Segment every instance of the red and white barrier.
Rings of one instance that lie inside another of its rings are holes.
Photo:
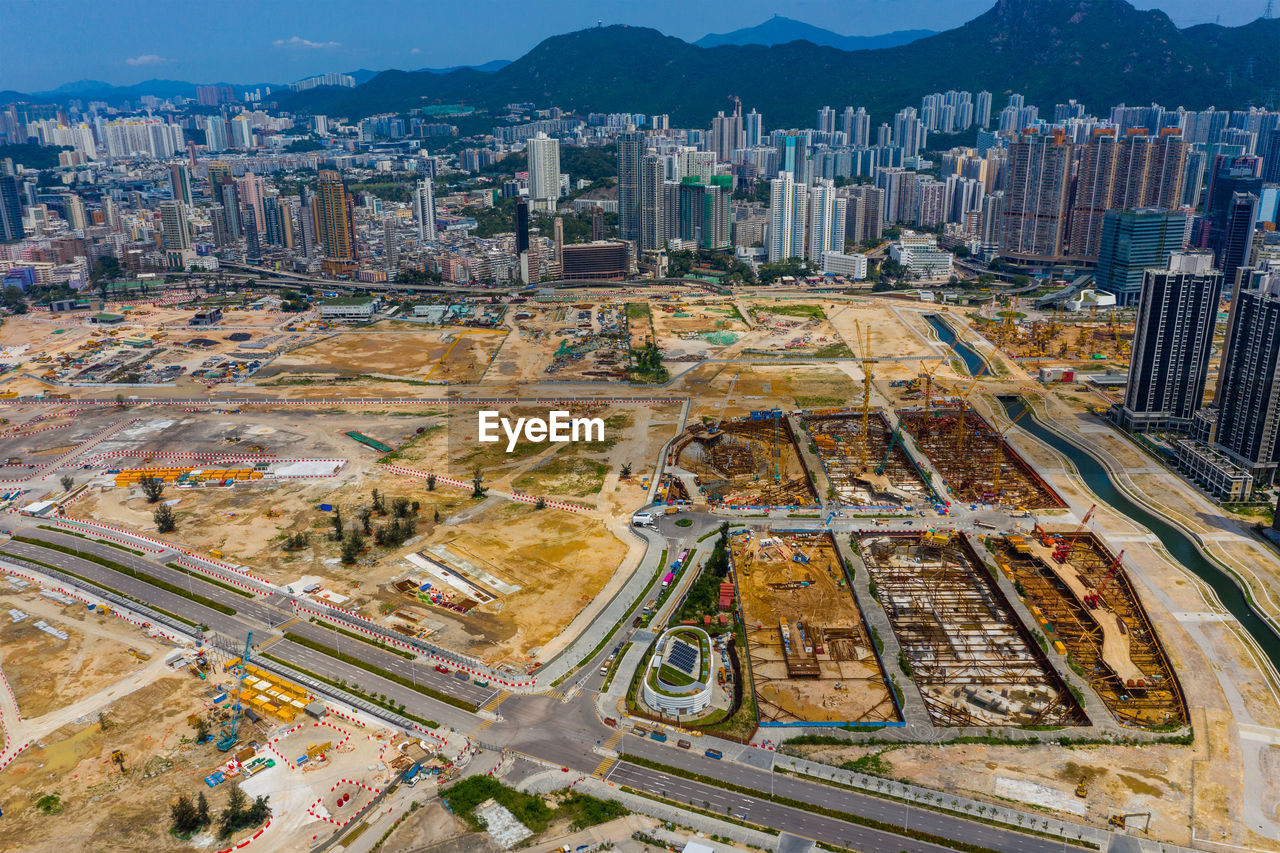
[[[574,512],[591,511],[590,507],[552,499],[543,498],[544,504],[549,507]],[[427,472],[423,472],[393,464],[386,464],[381,467],[398,474],[425,480],[431,475]],[[461,488],[473,488],[473,484],[469,481],[465,481],[443,475],[436,474],[434,480],[438,483]],[[539,496],[515,492],[510,495],[511,500],[532,505],[538,502]]]

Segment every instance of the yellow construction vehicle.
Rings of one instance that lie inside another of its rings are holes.
[[[1128,829],[1129,818],[1136,818],[1143,819],[1142,824],[1139,828],[1143,833],[1148,833],[1151,815],[1151,812],[1140,813],[1113,814],[1109,816],[1108,821],[1111,826],[1122,829]]]
[[[124,761],[124,753],[119,749],[114,749],[111,754],[111,761],[115,762],[122,773],[125,772]]]
[[[1084,780],[1080,781],[1075,788],[1075,796],[1082,798],[1087,798],[1088,793],[1086,785]]]

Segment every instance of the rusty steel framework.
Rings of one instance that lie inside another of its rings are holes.
[[[991,539],[998,563],[1025,591],[1027,601],[1040,611],[1053,632],[1049,635],[1062,643],[1073,661],[1120,724],[1140,728],[1161,728],[1186,724],[1190,720],[1181,686],[1158,637],[1123,568],[1111,573],[1117,561],[1091,532],[1078,537],[1065,557],[1095,591],[1110,573],[1110,579],[1101,593],[1102,605],[1122,619],[1129,642],[1129,657],[1147,676],[1142,687],[1125,684],[1103,660],[1103,629],[1085,603],[1077,600],[1041,558],[1015,549],[1007,539]]]
[[[820,410],[803,415],[801,421],[810,435],[832,487],[842,505],[856,506],[887,497],[901,502],[908,497],[922,501],[928,494],[928,487],[900,442],[895,440],[883,412],[873,411],[866,420],[867,431],[864,443],[862,430],[864,421],[862,412],[842,410]],[[867,464],[862,463],[862,447],[865,443]]]
[[[1066,684],[1012,610],[963,534],[944,546],[925,534],[862,537],[856,541],[914,680],[935,726],[1039,725],[1080,726],[1090,723]]]
[[[898,412],[903,428],[911,434],[917,445],[937,468],[957,498],[967,502],[996,502],[1033,509],[1060,508],[1067,506],[1058,495],[979,413],[966,406],[961,417],[960,411],[954,408],[936,410],[928,416],[920,410],[902,410]]]
[[[809,478],[805,476],[790,425],[784,417],[757,420],[735,420],[723,422],[714,433],[699,424],[690,427],[673,448],[675,464],[695,474],[709,502],[727,501],[739,505],[782,506],[812,506],[817,504],[817,497]]]

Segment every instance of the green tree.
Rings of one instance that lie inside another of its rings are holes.
[[[60,479],[60,484],[65,492],[70,492],[74,486],[74,477],[69,474],[64,474]]]
[[[153,516],[158,532],[163,533],[173,532],[176,528],[176,518],[171,507],[166,504],[161,504],[155,511]]]
[[[164,482],[157,478],[148,476],[142,478],[139,482],[147,502],[153,504],[158,502],[163,494],[164,486]]]
[[[340,559],[343,565],[351,565],[355,563],[358,558],[359,553],[364,546],[364,541],[362,536],[357,529],[352,529],[347,535],[342,544]]]
[[[200,791],[197,798],[196,805],[197,816],[201,827],[209,825],[212,821],[208,802],[204,792]]]
[[[330,521],[333,529],[333,533],[331,537],[334,541],[341,541],[344,534],[344,526],[340,508],[335,505]]]
[[[483,486],[483,473],[480,465],[476,464],[473,470],[473,479],[472,477],[473,490],[472,499],[478,499],[485,497],[487,492],[487,488]]]
[[[171,805],[171,813],[172,831],[178,835],[187,836],[199,830],[203,824],[200,822],[198,809],[189,796],[184,793]]]

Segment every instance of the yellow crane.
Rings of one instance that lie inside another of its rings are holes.
[[[862,409],[862,418],[860,442],[860,470],[864,472],[868,469],[868,438],[870,411],[870,393],[873,375],[872,367],[875,360],[871,355],[870,328],[866,328],[865,335],[859,322],[855,320],[855,342],[861,351],[860,356],[864,374],[864,385]]]
[[[993,497],[996,505],[1001,505],[1002,488],[1001,488],[1002,472],[1005,460],[1004,455],[1004,443],[1005,437],[1018,421],[1030,411],[1030,407],[1024,407],[1022,411],[1005,426],[997,431],[994,452],[995,456],[994,467]]]
[[[956,445],[956,453],[958,458],[962,457],[963,451],[963,445],[966,427],[966,414],[968,407],[967,400],[983,377],[989,375],[989,358],[981,370],[976,371],[968,386],[959,399],[957,406],[958,411]]]
[[[931,406],[933,382],[933,374],[948,360],[940,355],[936,364],[927,370],[923,370],[926,360],[921,360],[921,370],[919,377],[922,386],[924,397],[924,414],[922,430],[927,433],[931,414]]]

